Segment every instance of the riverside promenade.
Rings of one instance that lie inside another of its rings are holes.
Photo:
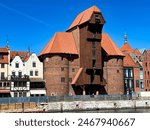
[[[71,96],[51,97],[38,97],[18,98],[8,98],[0,99],[0,112],[79,112],[90,111],[107,110],[132,109],[149,109],[150,107],[150,97],[143,98],[136,95],[131,97],[124,95],[115,95],[111,96],[107,95],[99,96],[89,95],[87,96]]]

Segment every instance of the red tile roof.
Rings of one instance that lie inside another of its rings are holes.
[[[125,52],[132,53],[133,51],[133,50],[129,44],[130,43],[125,43],[121,48],[120,50],[123,52]]]
[[[94,12],[102,12],[95,6],[93,6],[84,11],[79,14],[72,23],[68,30],[73,28],[74,27],[82,24],[90,20],[91,17]]]
[[[0,48],[0,53],[8,53],[8,48]]]
[[[108,34],[102,34],[102,42],[101,40],[102,47],[106,52],[108,55],[113,56],[124,56],[124,55],[117,46],[114,42],[109,36]]]
[[[147,50],[146,53],[150,55],[150,50]]]
[[[137,67],[137,65],[130,55],[131,54],[126,53],[124,58],[123,63],[124,67]]]
[[[138,49],[136,49],[132,52],[137,56],[135,57],[140,58],[142,55]]]
[[[13,59],[16,57],[14,56],[20,56],[20,58],[24,61],[28,60],[28,59],[30,55],[28,52],[18,51],[11,51],[10,54],[10,58]]]
[[[0,60],[0,65],[1,63],[8,64],[8,48],[0,48],[0,55],[2,55],[2,58]]]
[[[41,52],[39,55],[40,56],[46,54],[53,53],[57,53],[72,54],[78,54],[78,53],[75,41],[72,33],[64,32],[57,32],[54,36],[48,43],[45,47]]]
[[[141,56],[141,54],[139,50],[137,49],[135,49],[133,53],[137,56]]]
[[[0,64],[4,63],[2,64],[8,64],[8,55],[4,55],[2,59],[0,59]]]

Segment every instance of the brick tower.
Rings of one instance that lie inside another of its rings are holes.
[[[79,53],[79,58],[78,60],[79,68],[75,77],[72,83],[73,88],[75,92],[75,94],[85,95],[86,94],[95,94],[106,93],[105,89],[104,87],[105,83],[103,79],[102,59],[101,48],[102,29],[105,22],[105,21],[101,12],[96,6],[94,6],[84,11],[77,16],[67,31],[68,32],[72,32],[74,36],[76,43],[77,49]]]

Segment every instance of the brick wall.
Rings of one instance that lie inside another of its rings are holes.
[[[144,87],[145,91],[150,91],[150,55],[148,54],[147,53],[144,57],[143,66],[144,80]]]
[[[75,75],[79,68],[77,63],[78,61],[73,58],[75,56],[71,56],[72,59],[71,60],[69,55],[65,55],[61,54],[59,55],[52,55],[46,56],[46,58],[44,60],[44,79],[46,82],[46,86],[47,96],[57,95],[61,96],[62,95],[68,95],[72,89],[71,88],[71,83]]]
[[[106,87],[105,87],[108,94],[123,94],[124,92],[124,87],[123,72],[123,59],[120,57],[110,57],[106,60],[108,61],[105,61],[104,66],[104,78],[105,78],[107,83]]]
[[[135,67],[134,70],[134,90],[135,92],[139,92],[140,90],[140,68],[139,67]],[[139,82],[139,83],[138,84],[138,82]]]

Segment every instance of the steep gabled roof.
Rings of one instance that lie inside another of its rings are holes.
[[[16,55],[17,56],[21,56],[19,57],[24,61],[28,60],[29,56],[30,56],[29,52],[17,51],[11,51],[10,54],[10,59],[14,59]]]
[[[70,33],[66,32],[57,32],[54,36],[48,43],[45,47],[41,52],[39,55],[40,56],[46,54],[58,53],[61,54],[59,53],[70,54],[78,54],[78,53],[75,41],[72,33],[68,32]]]
[[[91,17],[94,12],[102,12],[95,6],[93,6],[84,11],[79,14],[72,23],[68,29],[68,30],[73,28],[74,27],[82,24],[90,20]]]
[[[117,46],[114,42],[109,36],[108,34],[102,34],[102,39],[101,43],[102,47],[106,52],[108,55],[113,56],[124,56],[124,55]]]
[[[126,67],[137,67],[137,65],[130,55],[131,54],[126,53],[123,61],[123,66]]]
[[[146,53],[150,55],[150,50],[146,50]]]
[[[141,54],[139,50],[137,49],[136,48],[133,52],[135,55],[139,57],[140,55],[141,57]]]
[[[121,48],[120,50],[123,52],[125,52],[132,53],[133,51],[133,50],[129,44],[130,43],[125,43]]]

